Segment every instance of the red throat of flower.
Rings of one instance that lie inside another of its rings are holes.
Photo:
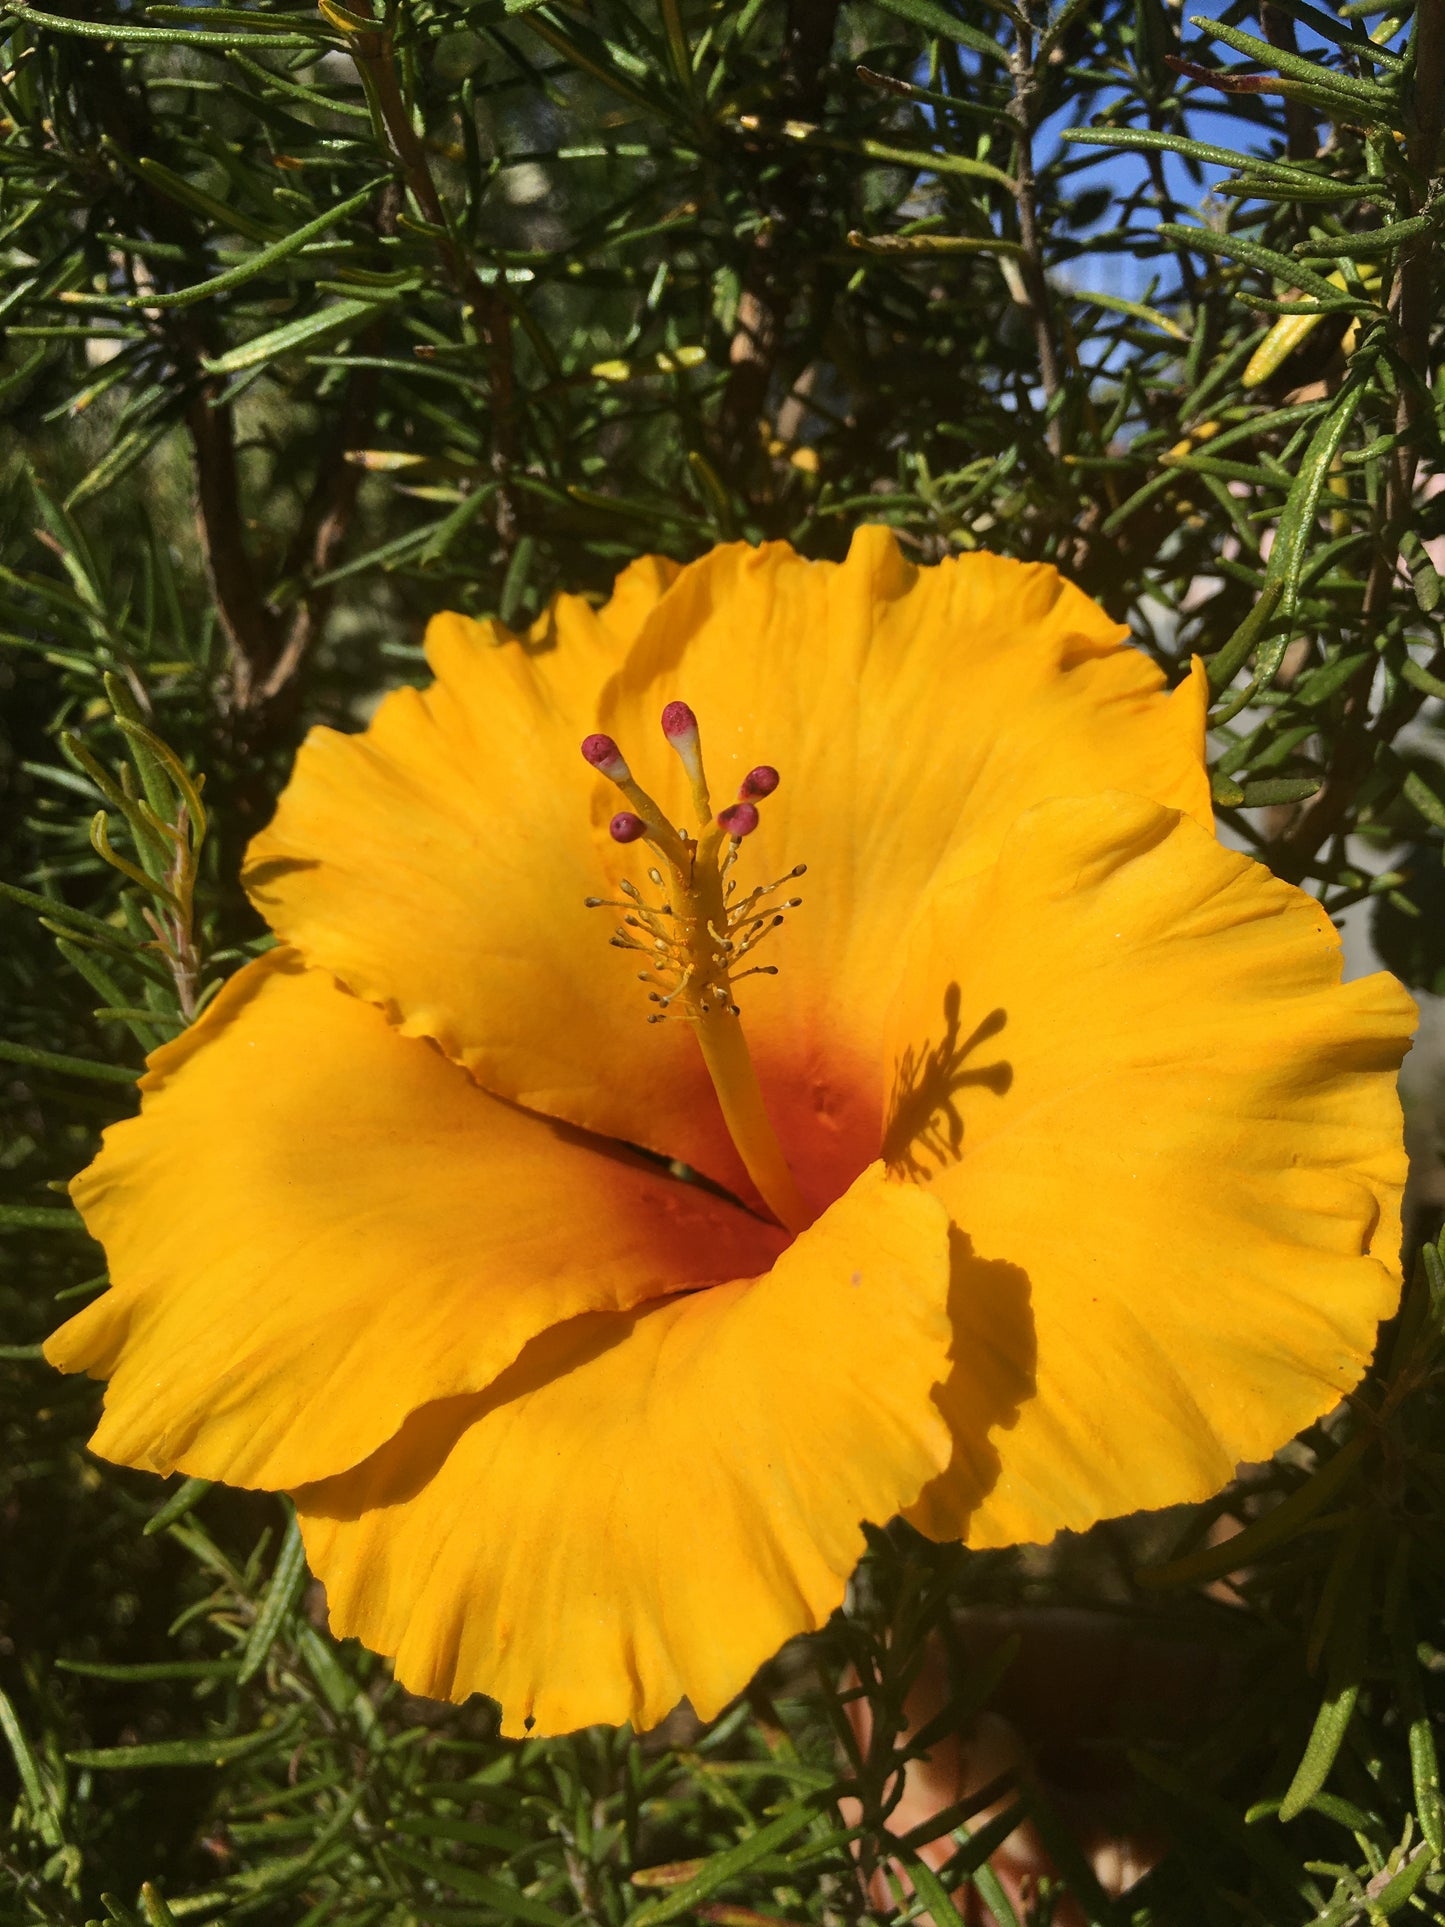
[[[767,1114],[742,1029],[734,987],[747,976],[777,974],[777,966],[748,960],[802,899],[778,900],[778,892],[806,871],[801,863],[775,881],[740,893],[734,871],[743,839],[758,829],[761,803],[779,787],[779,771],[762,764],[745,776],[734,802],[713,815],[696,716],[686,702],[672,701],[662,711],[662,732],[684,766],[699,827],[695,836],[675,826],[639,784],[613,738],[600,732],[586,737],[580,747],[585,760],[620,790],[629,807],[612,816],[608,832],[619,845],[645,841],[661,862],[646,873],[657,900],[623,880],[621,899],[587,898],[588,906],[619,909],[624,915],[611,940],[615,946],[643,953],[648,963],[638,974],[655,1008],[648,1020],[657,1024],[672,1016],[689,1023],[698,1041],[732,1139],[757,1189],[780,1223],[796,1233],[811,1220]]]

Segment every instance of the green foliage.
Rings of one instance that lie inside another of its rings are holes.
[[[1230,833],[1337,911],[1373,899],[1379,948],[1417,986],[1445,987],[1439,883],[1444,825],[1437,304],[1443,9],[1284,0],[1190,22],[1164,0],[789,0],[376,0],[177,5],[0,3],[0,378],[3,977],[0,1342],[3,1734],[17,1774],[0,1918],[68,1926],[252,1919],[311,1927],[836,1922],[897,1905],[946,1926],[1018,1916],[987,1856],[1026,1814],[1054,1861],[1028,1918],[1150,1923],[1440,1918],[1445,1832],[1433,1730],[1442,1706],[1441,1254],[1417,1212],[1413,1288],[1373,1377],[1341,1414],[1195,1515],[1115,1525],[1048,1551],[972,1557],[879,1533],[847,1616],[779,1660],[716,1726],[504,1744],[484,1702],[453,1710],[410,1699],[369,1654],[330,1642],[280,1502],[98,1469],[82,1455],[98,1394],[39,1363],[37,1341],[104,1277],[63,1192],[142,1064],[264,938],[234,879],[309,721],[357,722],[385,686],[423,675],[418,635],[438,607],[527,620],[556,588],[599,590],[630,556],[778,536],[835,556],[860,520],[887,521],[920,559],[980,546],[1055,562],[1122,618],[1175,676],[1199,653],[1214,689],[1214,794]],[[1059,1607],[1086,1608],[1119,1676],[1109,1718],[1065,1735],[1029,1727],[1028,1646]],[[904,1759],[1003,1711],[1027,1743],[989,1783],[883,1847]],[[1103,1893],[1071,1816],[1067,1747],[1079,1781],[1114,1776],[1127,1826],[1163,1844],[1159,1865],[1120,1902]],[[905,1742],[908,1690],[944,1654],[950,1682],[935,1720]],[[1126,1691],[1163,1651],[1171,1687],[1150,1710]],[[1202,1666],[1212,1685],[1171,1729],[1168,1702]],[[918,1853],[948,1835],[957,1849],[939,1874]],[[847,1703],[872,1707],[866,1745]]]

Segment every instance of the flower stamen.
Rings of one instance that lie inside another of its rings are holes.
[[[695,714],[685,702],[674,701],[667,704],[662,713],[661,724],[664,735],[681,760],[688,777],[700,829],[706,829],[712,817],[712,808],[701,756],[700,734]]]
[[[763,907],[783,884],[805,873],[803,864],[738,898],[732,872],[743,840],[759,827],[761,803],[779,787],[779,771],[762,764],[745,776],[736,800],[713,816],[696,717],[687,704],[674,700],[662,711],[662,732],[684,765],[699,826],[696,837],[674,826],[636,779],[613,738],[599,732],[584,739],[582,756],[621,791],[631,808],[612,817],[608,832],[619,845],[644,840],[666,867],[649,866],[647,878],[662,900],[650,902],[632,881],[622,880],[619,899],[588,897],[587,907],[607,907],[623,913],[610,941],[616,947],[643,952],[649,965],[636,974],[647,990],[649,1024],[679,1018],[693,1027],[731,1136],[758,1191],[781,1224],[796,1232],[811,1220],[771,1125],[743,1033],[732,986],[744,976],[777,975],[777,965],[757,966],[735,973],[736,966],[785,920],[783,912],[801,906],[800,897],[770,908]]]
[[[622,812],[612,819],[609,831],[617,841],[628,842],[643,834],[671,862],[685,854],[681,838],[655,802],[636,782],[615,741],[608,735],[598,732],[584,739],[581,748],[584,758],[622,792],[632,806],[632,812]],[[634,816],[645,826],[642,832],[633,832],[630,822]],[[624,824],[624,834],[618,835],[615,826]]]

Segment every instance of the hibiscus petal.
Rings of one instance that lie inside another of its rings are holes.
[[[541,1329],[591,1310],[618,1308],[770,1263],[783,1237],[710,1193],[489,1096],[430,1044],[398,1035],[379,1012],[279,950],[240,971],[190,1032],[152,1057],[140,1116],[114,1126],[72,1195],[109,1258],[112,1288],[58,1331],[46,1347],[52,1364],[111,1378],[93,1449],[121,1463],[271,1487],[327,1476],[361,1462],[424,1403],[485,1388]]]
[[[678,570],[652,558],[631,565],[600,612],[578,597],[561,597],[525,641],[455,614],[435,617],[425,639],[435,685],[391,693],[361,736],[315,728],[306,739],[272,824],[251,843],[242,878],[254,903],[283,938],[357,994],[385,1008],[406,1035],[431,1038],[491,1091],[541,1112],[686,1162],[751,1200],[754,1195],[723,1124],[693,1040],[679,1025],[647,1031],[645,997],[631,952],[620,985],[610,976],[610,913],[585,907],[588,895],[607,892],[611,844],[592,807],[598,779],[579,754],[582,738],[596,729],[601,686]]]
[[[1401,987],[1385,975],[1341,985],[1339,940],[1318,903],[1181,817],[1137,797],[1113,796],[1046,805],[1022,817],[991,871],[942,883],[916,929],[895,1017],[895,1076],[884,1153],[945,1203],[968,1244],[954,1279],[955,1367],[941,1400],[960,1440],[950,1471],[927,1490],[911,1515],[926,1532],[986,1546],[1039,1540],[1109,1515],[1206,1497],[1227,1481],[1238,1462],[1269,1455],[1357,1383],[1399,1290],[1400,1198],[1406,1168],[1395,1076],[1417,1013]],[[1018,1417],[980,1440],[979,1406],[1004,1409],[1012,1398]]]
[[[502,1701],[504,1733],[556,1733],[601,1720],[651,1727],[685,1694],[710,1718],[787,1637],[818,1626],[837,1605],[864,1544],[860,1520],[885,1521],[947,1462],[949,1437],[928,1394],[946,1371],[948,1227],[944,1209],[921,1188],[891,1183],[876,1164],[759,1279],[723,1285],[632,1314],[585,1317],[540,1337],[486,1396],[422,1410],[366,1466],[296,1494],[309,1559],[327,1589],[333,1630],[395,1657],[397,1676],[415,1692],[456,1699],[481,1690]]]
[[[739,997],[768,1105],[810,1203],[824,1202],[876,1151],[880,1077],[900,937],[942,865],[985,868],[1021,811],[1051,797],[1128,789],[1213,824],[1203,758],[1205,686],[1201,670],[1168,697],[1158,668],[1127,640],[1127,632],[1052,568],[973,553],[922,569],[905,560],[890,530],[864,527],[841,565],[808,564],[783,544],[721,547],[682,573],[645,627],[603,700],[602,719],[664,806],[685,820],[688,794],[680,763],[653,747],[662,703],[680,697],[697,713],[715,808],[730,803],[753,765],[776,765],[783,779],[744,846],[737,873],[743,890],[806,862],[803,903],[764,953],[780,977]],[[605,960],[624,996],[625,957]]]

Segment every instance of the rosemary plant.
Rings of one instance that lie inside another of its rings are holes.
[[[556,589],[601,590],[630,557],[784,536],[811,556],[839,556],[859,521],[886,521],[919,560],[979,547],[1054,563],[1129,625],[1174,677],[1199,654],[1213,684],[1212,785],[1225,834],[1321,900],[1417,990],[1445,991],[1445,615],[1438,367],[1445,0],[1231,0],[1198,17],[1165,0],[333,0],[0,0],[0,648],[3,907],[0,1706],[15,1822],[0,1852],[0,1919],[58,1927],[250,1921],[288,1927],[651,1927],[924,1918],[963,1923],[1329,1923],[1443,1916],[1445,1833],[1433,1728],[1445,1703],[1445,1469],[1438,1374],[1445,1288],[1428,1078],[1419,1074],[1405,1307],[1351,1404],[1200,1512],[1125,1522],[1042,1552],[968,1555],[882,1531],[835,1625],[782,1656],[717,1724],[503,1743],[485,1702],[452,1709],[408,1698],[374,1657],[329,1639],[293,1523],[276,1500],[118,1472],[85,1458],[97,1389],[51,1375],[38,1341],[105,1279],[63,1191],[142,1069],[262,939],[235,878],[308,723],[356,724],[388,686],[422,677],[419,633],[438,608],[529,620]],[[987,1783],[900,1831],[901,1765],[1005,1717],[1021,1746]],[[1028,1646],[1065,1608],[1086,1618],[1098,1691],[1070,1725],[1027,1690]],[[1076,1796],[1105,1780],[1149,1871],[1118,1897],[1089,1852]],[[994,1854],[1021,1820],[1038,1834],[1042,1872],[1006,1891]],[[942,1667],[936,1714],[919,1730],[909,1693]],[[1128,1686],[1154,1666],[1166,1684],[1150,1706]]]

